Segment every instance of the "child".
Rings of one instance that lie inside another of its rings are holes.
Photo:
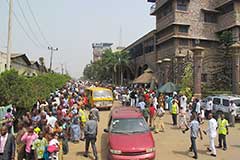
[[[43,137],[43,132],[40,132],[39,135],[38,139],[35,140],[32,145],[32,150],[34,150],[34,154],[35,160],[42,160],[43,158],[44,153],[45,149],[48,144],[47,140]]]
[[[53,133],[51,135],[51,141],[50,139],[48,147],[48,151],[50,154],[49,159],[52,160],[58,160],[58,153],[60,148],[60,144],[58,140],[57,141],[58,137],[57,134]]]

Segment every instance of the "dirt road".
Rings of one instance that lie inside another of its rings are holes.
[[[163,133],[153,134],[155,140],[156,150],[157,155],[156,160],[191,160],[193,155],[194,154],[187,152],[190,144],[190,138],[189,133],[183,134],[180,130],[176,128],[171,125],[171,118],[170,114],[166,114],[164,118],[165,126],[165,132]],[[240,151],[240,140],[239,136],[240,128],[240,124],[236,124],[235,128],[230,128],[229,134],[227,138],[228,150],[224,151],[220,149],[217,150],[217,157],[215,158],[211,157],[209,151],[208,153],[206,149],[208,145],[208,137],[204,136],[202,142],[199,138],[197,141],[198,152],[199,156],[199,160],[238,160],[240,159],[239,155]],[[107,157],[107,145],[106,138],[107,134],[103,132],[103,129],[106,128],[108,121],[109,111],[101,111],[100,114],[99,132],[97,142],[97,147],[98,151],[99,159],[103,160],[107,160],[106,155]],[[88,158],[83,157],[84,149],[84,142],[80,142],[79,144],[74,144],[70,142],[69,144],[70,148],[68,155],[64,156],[64,160],[78,160],[76,159],[85,160],[89,160],[93,159],[92,154],[90,153],[91,156]],[[201,128],[206,129],[207,120]],[[217,138],[214,143],[217,145]],[[117,103],[115,103],[115,106],[120,105]]]

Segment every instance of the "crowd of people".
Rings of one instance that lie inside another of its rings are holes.
[[[226,137],[229,133],[228,128],[230,125],[224,114],[219,115],[216,120],[213,115],[213,102],[209,98],[206,104],[206,108],[201,107],[200,99],[194,97],[190,100],[183,94],[177,94],[175,91],[171,94],[163,94],[144,88],[134,88],[132,89],[124,88],[121,90],[114,90],[118,93],[116,98],[122,100],[123,105],[128,106],[137,107],[142,113],[146,121],[153,130],[157,133],[160,131],[164,132],[164,127],[163,118],[166,110],[168,110],[172,117],[172,125],[182,130],[184,134],[187,130],[191,130],[190,137],[191,145],[188,151],[192,151],[194,154],[193,158],[196,159],[198,158],[196,142],[197,137],[200,137],[202,140],[202,132],[208,136],[209,140],[209,147],[206,149],[211,152],[210,156],[216,157],[217,153],[214,141],[218,134],[218,140],[219,144],[217,148],[222,148],[225,152],[227,149],[227,144]],[[230,116],[231,126],[235,127],[234,126],[235,121],[235,105],[231,100],[230,104],[230,108],[233,112],[230,112]],[[204,120],[208,120],[208,126],[207,130],[201,130],[201,126],[204,122]]]
[[[26,112],[22,117],[15,118],[16,109],[9,109],[5,115],[5,119],[2,123],[0,139],[0,160],[8,160],[17,158],[19,160],[61,160],[64,154],[68,154],[69,151],[68,142],[77,143],[81,141],[85,141],[85,149],[84,156],[88,157],[90,143],[92,147],[94,158],[98,159],[97,149],[95,144],[98,130],[98,122],[100,121],[99,112],[95,105],[90,106],[89,100],[84,91],[86,86],[93,85],[72,81],[67,83],[64,87],[52,93],[48,99],[44,100],[38,100],[30,112]],[[215,158],[217,153],[215,147],[214,140],[218,134],[219,142],[218,148],[223,148],[223,150],[227,150],[226,136],[228,135],[228,121],[223,114],[216,121],[213,117],[212,111],[213,109],[213,101],[209,99],[205,109],[201,108],[200,100],[196,98],[188,99],[185,95],[174,92],[170,94],[165,94],[159,93],[155,90],[148,89],[145,87],[116,87],[112,89],[116,100],[122,101],[123,106],[137,107],[142,112],[143,116],[151,129],[156,133],[165,132],[164,121],[165,113],[170,113],[172,117],[172,125],[182,130],[183,133],[190,129],[191,147],[188,149],[194,153],[193,158],[198,159],[196,140],[199,134],[202,140],[202,132],[209,136],[209,145],[208,149]],[[201,130],[201,126],[204,122],[204,120],[208,120],[208,130]],[[17,123],[16,133],[13,137],[13,129],[14,123]],[[231,106],[235,105],[231,101]]]
[[[94,106],[89,106],[87,97],[84,92],[84,88],[86,85],[79,82],[74,82],[72,81],[67,83],[64,87],[51,94],[49,99],[43,100],[38,99],[31,112],[27,112],[22,116],[16,119],[10,108],[5,115],[5,119],[2,122],[0,141],[0,160],[9,160],[17,158],[19,160],[59,160],[63,159],[63,154],[68,154],[69,151],[68,142],[79,143],[80,140],[85,141],[85,151],[84,156],[88,157],[89,144],[91,143],[95,160],[98,159],[96,146],[97,126],[99,119],[98,109]],[[13,137],[13,122],[17,124],[16,133]],[[17,156],[15,156],[15,152],[17,152]]]

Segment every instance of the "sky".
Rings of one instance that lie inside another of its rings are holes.
[[[54,52],[53,63],[53,69],[58,72],[60,72],[61,64],[65,67],[71,76],[78,79],[82,74],[84,68],[92,59],[92,43],[106,42],[114,44],[113,48],[119,45],[120,39],[122,43],[121,45],[126,47],[127,46],[148,32],[155,28],[155,17],[149,15],[152,3],[148,3],[147,0],[63,0],[13,0],[14,12],[16,16],[13,16],[12,39],[12,52],[17,53],[25,53],[32,60],[38,60],[39,57],[44,57],[46,65],[49,68],[50,51],[46,48],[50,45],[58,49],[58,51]],[[0,0],[0,17],[1,21],[0,30],[0,51],[6,51],[8,26],[8,5],[7,0]],[[42,32],[47,41],[42,37],[27,5],[27,1],[28,1]],[[27,37],[23,30],[17,22],[18,18],[27,34],[32,38]],[[24,14],[27,20],[26,22],[21,11],[21,7]]]

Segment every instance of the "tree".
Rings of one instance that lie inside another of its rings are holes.
[[[221,46],[221,50],[220,50],[223,54],[224,64],[222,65],[224,65],[221,71],[217,74],[214,76],[216,77],[214,81],[216,82],[211,85],[214,91],[215,90],[230,90],[231,86],[232,72],[232,57],[230,54],[230,46],[234,43],[233,36],[231,31],[222,31],[218,36]]]
[[[5,106],[10,104],[14,104],[19,109],[25,109],[30,110],[31,108],[38,98],[42,99],[46,99],[49,95],[52,92],[59,88],[63,87],[63,85],[71,78],[67,76],[59,74],[50,74],[50,73],[28,78],[22,75],[19,75],[17,71],[13,70],[8,71],[4,72],[0,75],[0,106]]]
[[[118,51],[116,52],[112,52],[112,50],[107,50],[103,53],[102,58],[102,59],[90,64],[86,65],[84,71],[84,75],[85,79],[89,79],[99,81],[108,81],[111,79],[112,79],[112,83],[117,83],[117,77],[120,77],[120,84],[124,83],[123,82],[123,69],[126,67],[128,67],[129,61],[129,56],[127,52]]]
[[[192,95],[193,81],[193,67],[192,63],[188,62],[189,63],[186,63],[184,70],[183,79],[182,77],[181,84],[181,88],[180,92],[181,94],[185,94],[188,98],[189,99],[191,99]]]

